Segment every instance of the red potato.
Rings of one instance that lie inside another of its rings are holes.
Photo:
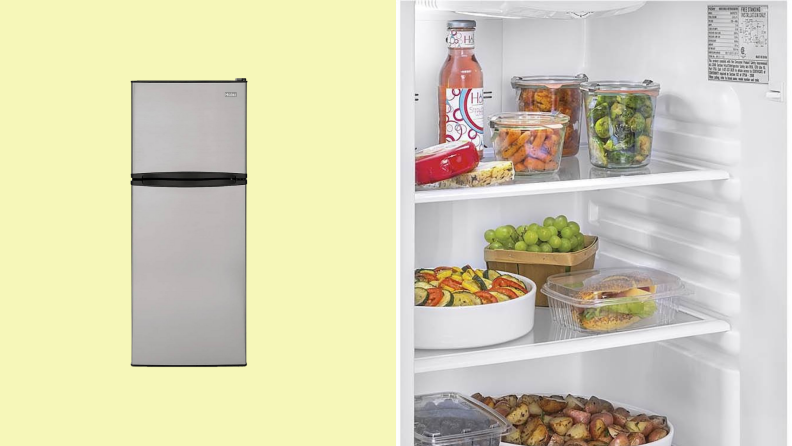
[[[487,396],[481,402],[487,406],[493,409],[495,404],[494,401],[491,397]]]
[[[602,400],[593,395],[588,401],[585,406],[585,411],[592,414],[600,413],[604,410],[605,406]]]
[[[596,441],[592,441],[588,442],[587,446],[608,446],[608,442],[601,441],[595,440]]]
[[[638,428],[640,429],[640,433],[641,433],[645,436],[650,434],[653,430],[655,430],[654,424],[650,421],[642,421],[637,423]]]
[[[625,429],[614,424],[615,425],[612,425],[608,426],[608,431],[611,436],[615,438],[618,434],[622,433],[629,434],[630,432]]]
[[[650,416],[649,418],[650,420],[653,424],[656,429],[663,429],[667,428],[667,418],[663,416],[658,416],[654,415],[656,416]]]
[[[646,438],[649,443],[653,442],[661,439],[667,436],[668,432],[664,429],[656,429],[650,433]]]
[[[586,446],[593,445],[593,443],[591,442],[587,442],[583,440],[577,439],[570,439],[572,440],[567,440],[564,444],[564,446]]]
[[[540,406],[538,402],[534,401],[535,402],[531,402],[528,406],[529,408],[529,412],[531,415],[540,416],[544,413]]]
[[[569,417],[554,417],[549,420],[549,425],[553,431],[560,435],[565,435],[570,428],[572,427],[573,423],[573,419]]]
[[[507,401],[500,400],[494,405],[494,410],[497,412],[501,415],[505,417],[511,412],[511,408],[509,406]]]
[[[567,403],[564,399],[546,398],[542,398],[539,402],[539,406],[544,412],[552,414],[562,411],[566,407]]]
[[[619,434],[617,437],[613,438],[613,439],[609,444],[609,446],[629,446],[629,440],[628,435],[624,434]]]
[[[564,398],[567,402],[567,408],[571,409],[580,410],[584,409],[584,403],[582,402],[576,397],[570,394],[569,394]]]
[[[628,435],[629,445],[630,446],[637,446],[641,445],[646,444],[646,439],[643,434],[639,433],[632,433]]]
[[[600,418],[591,421],[589,425],[590,434],[593,439],[599,440],[609,435],[605,422]]]
[[[547,446],[564,446],[564,438],[561,436],[557,434],[553,434],[550,438],[550,440]]]
[[[593,421],[597,419],[603,419],[607,427],[613,424],[614,424],[614,418],[612,414],[608,412],[602,412],[591,415],[591,421]]]
[[[630,417],[630,413],[626,409],[619,407],[614,410],[613,414],[614,420],[614,424],[623,427],[627,421],[627,417]]]
[[[547,428],[544,424],[539,424],[527,437],[523,444],[526,446],[546,446],[549,440],[550,436],[549,432]]]
[[[472,395],[471,394],[471,399],[472,398],[478,401],[483,401],[484,397],[479,393],[478,392]]]
[[[573,419],[575,423],[581,423],[588,424],[591,418],[591,414],[582,410],[572,409],[568,407],[562,412]]]
[[[515,425],[519,425],[525,423],[529,417],[528,406],[523,403],[517,405],[514,409],[509,412],[506,417],[509,422]]]

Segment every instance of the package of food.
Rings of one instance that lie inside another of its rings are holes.
[[[490,161],[486,162],[480,162],[478,166],[469,172],[458,175],[447,180],[442,181],[429,185],[438,188],[481,187],[508,183],[514,179],[514,164],[510,161]]]
[[[542,290],[549,300],[553,320],[567,327],[583,332],[601,333],[671,324],[678,309],[680,298],[692,294],[678,276],[645,267],[633,267],[631,268],[608,268],[580,271],[555,275],[548,278]]]
[[[619,169],[640,167],[649,165],[653,141],[653,124],[656,99],[659,94],[660,85],[650,80],[641,82],[621,81],[604,81],[583,83],[580,88],[584,93],[586,120],[588,128],[590,162],[597,167],[611,169]]]
[[[479,156],[474,144],[469,141],[460,142],[456,141],[433,146],[415,151],[415,183],[421,185],[445,180],[460,174],[468,172],[475,168],[479,162]]]
[[[496,158],[500,160],[508,160],[513,161],[517,175],[525,175],[553,173],[558,171],[562,153],[565,130],[570,117],[559,113],[529,112],[511,112],[495,115],[490,118],[490,126],[492,133],[492,144],[494,148]]]
[[[452,392],[445,392],[414,396],[414,444],[422,446],[434,445],[443,446],[499,446],[501,436],[512,433],[515,429],[506,419],[482,403],[464,395]]]
[[[517,98],[517,107],[518,111],[541,112],[558,112],[570,117],[564,139],[562,154],[563,157],[575,156],[579,150],[580,136],[580,117],[582,105],[580,84],[589,80],[585,74],[579,74],[575,76],[564,75],[544,76],[516,76],[511,78],[511,85],[515,89]]]

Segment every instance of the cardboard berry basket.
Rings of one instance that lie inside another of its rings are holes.
[[[537,290],[536,295],[536,306],[548,307],[547,297],[541,291],[547,279],[551,275],[574,271],[593,269],[595,260],[595,255],[598,248],[598,238],[593,236],[584,236],[585,248],[576,252],[564,253],[540,253],[512,250],[492,250],[484,248],[484,257],[488,269],[509,272],[527,277],[536,283]]]

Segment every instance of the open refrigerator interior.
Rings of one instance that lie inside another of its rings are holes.
[[[786,75],[786,3],[767,1],[768,33],[769,83],[708,81],[707,41],[708,11],[709,2],[429,2],[400,2],[400,292],[400,431],[403,445],[413,443],[413,396],[448,391],[466,394],[500,395],[528,393],[594,395],[663,413],[675,425],[674,445],[777,444],[784,440],[786,380],[786,219],[782,210],[786,199],[786,105],[782,97]],[[414,150],[437,144],[437,75],[445,54],[446,21],[476,19],[476,53],[484,74],[484,117],[518,109],[511,76],[585,73],[591,79],[653,79],[663,86],[656,105],[652,162],[644,175],[614,174],[612,178],[596,178],[589,163],[586,131],[582,133],[580,154],[563,160],[558,179],[474,190],[414,191]],[[409,297],[415,268],[465,264],[484,269],[484,231],[506,223],[533,222],[560,213],[579,223],[581,232],[599,237],[596,267],[644,266],[678,275],[695,293],[682,304],[682,321],[665,327],[589,336],[555,334],[548,310],[537,308],[534,329],[526,338],[499,345],[461,350],[415,350],[413,306]]]

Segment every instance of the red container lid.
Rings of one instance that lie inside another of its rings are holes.
[[[460,174],[468,172],[476,167],[480,161],[475,145],[471,142],[454,141],[429,147],[415,152],[415,184],[428,184],[448,179]]]

